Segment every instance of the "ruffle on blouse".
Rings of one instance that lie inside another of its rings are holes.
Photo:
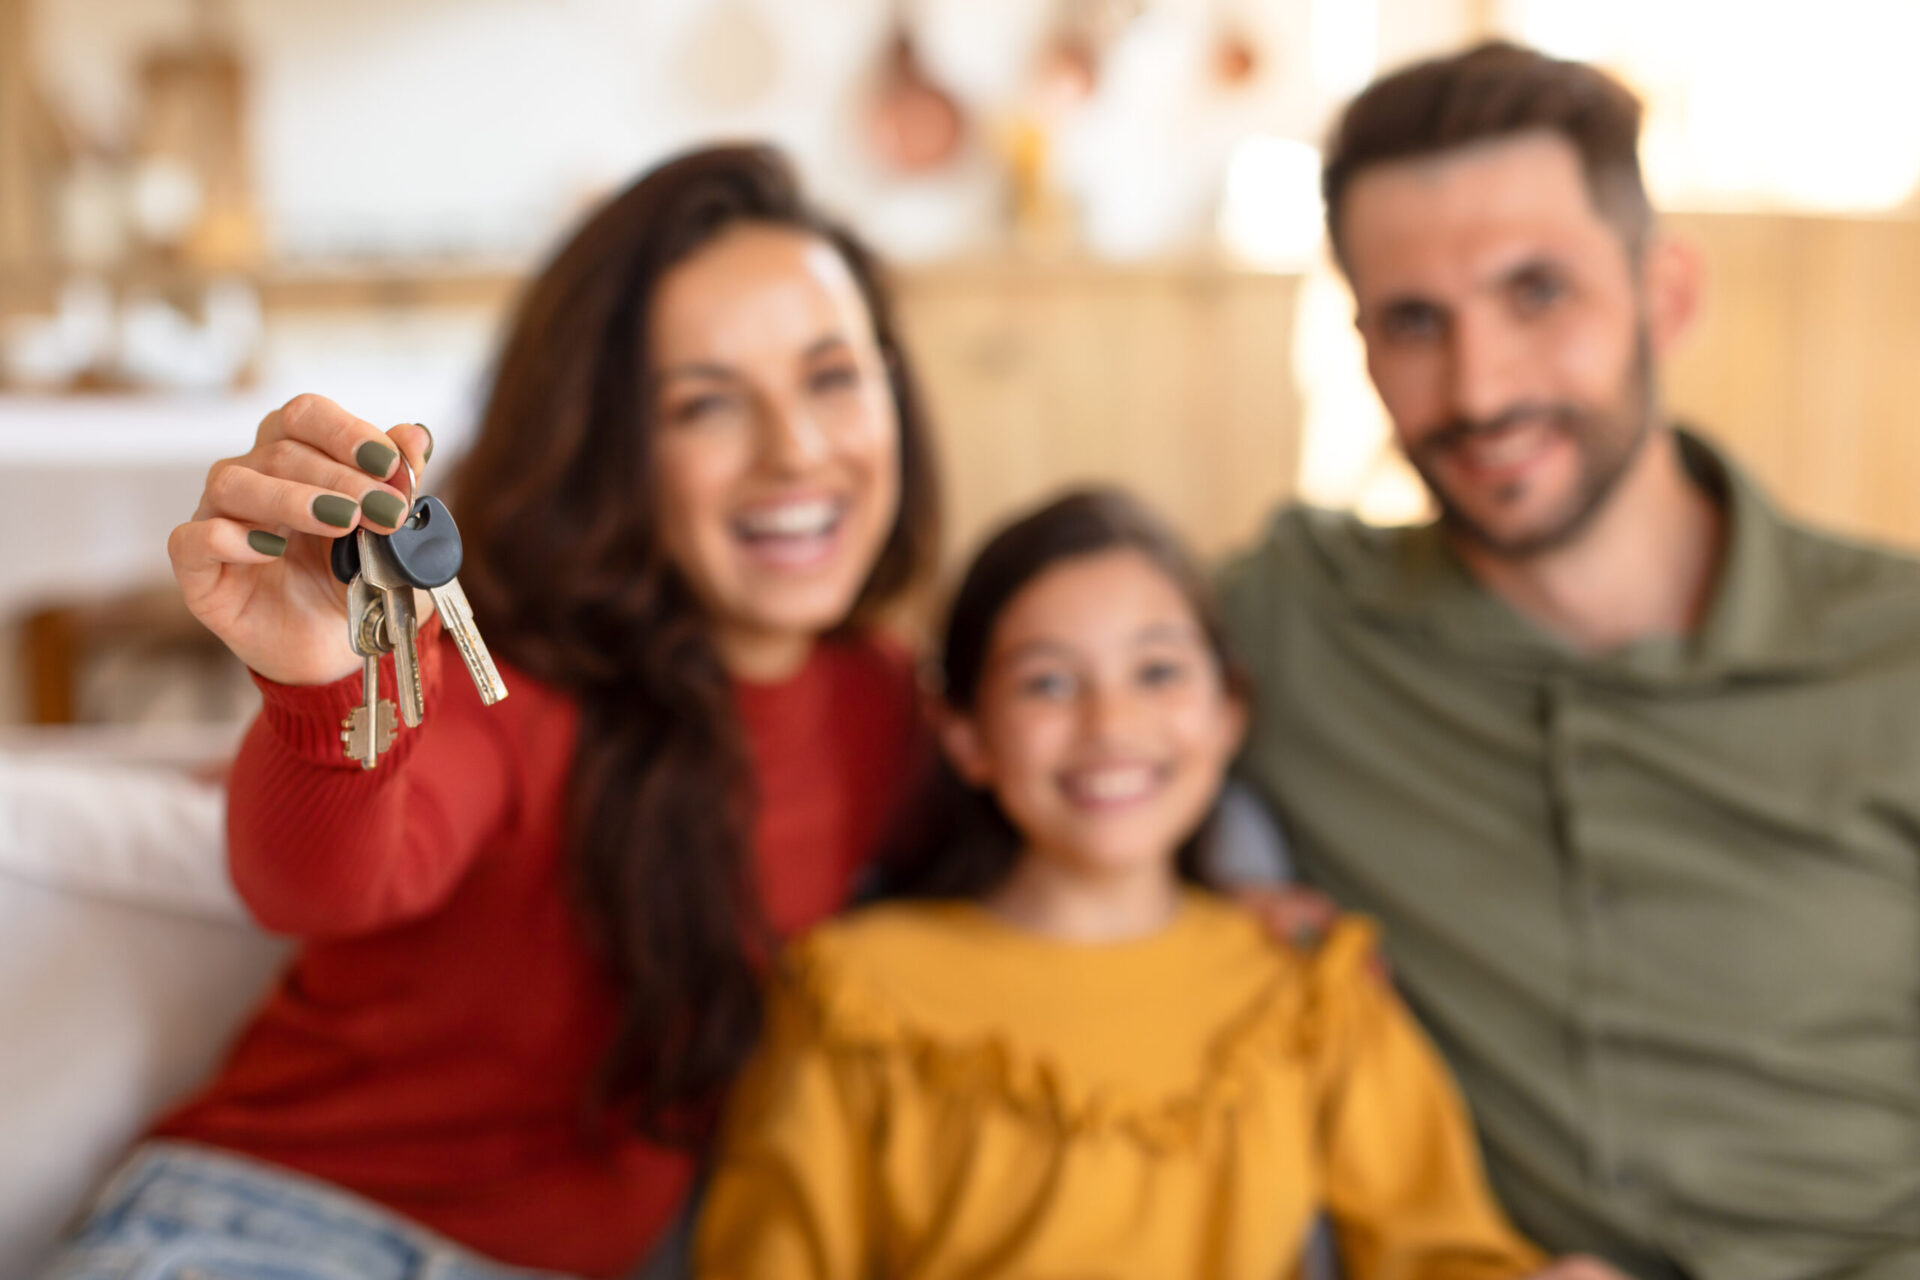
[[[1376,932],[1369,922],[1351,920],[1340,923],[1305,966],[1281,973],[1217,1039],[1204,1077],[1185,1089],[1155,1098],[1124,1086],[1077,1081],[1062,1065],[998,1032],[961,1038],[929,1028],[852,977],[833,936],[812,938],[789,954],[787,977],[829,1053],[905,1060],[925,1087],[936,1096],[994,1097],[1013,1111],[1074,1138],[1121,1134],[1160,1154],[1194,1149],[1215,1126],[1231,1118],[1278,1063],[1313,1060],[1324,1042],[1341,995],[1376,952]]]

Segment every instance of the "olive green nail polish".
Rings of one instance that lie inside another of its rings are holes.
[[[412,424],[428,434],[428,441],[422,459],[423,465],[431,461],[434,447],[434,442],[431,430],[421,423]]]
[[[366,441],[358,447],[355,454],[356,463],[361,469],[374,477],[384,479],[392,468],[397,455],[396,451],[389,446],[373,441]]]
[[[315,517],[324,523],[341,528],[347,528],[354,524],[360,505],[350,499],[334,494],[321,494],[313,500],[311,509]]]
[[[364,495],[359,506],[372,523],[397,528],[405,514],[405,506],[398,496],[383,490],[374,490]]]
[[[253,530],[248,533],[247,540],[249,547],[258,553],[276,557],[283,554],[287,545],[287,538],[261,530]]]

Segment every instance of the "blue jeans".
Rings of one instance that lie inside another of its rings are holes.
[[[185,1143],[150,1142],[136,1149],[102,1191],[78,1229],[52,1261],[41,1280],[531,1280],[546,1275],[492,1262],[378,1205],[323,1182],[238,1155]]]

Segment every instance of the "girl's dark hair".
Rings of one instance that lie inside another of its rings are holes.
[[[900,430],[900,511],[846,626],[864,625],[919,584],[936,559],[937,488],[927,415],[897,330],[888,284],[877,261],[854,237],[807,203],[785,158],[768,147],[740,146],[693,151],[653,169],[590,216],[525,292],[500,356],[477,441],[452,481],[467,555],[461,578],[490,646],[525,671],[572,694],[582,708],[567,811],[572,877],[591,938],[602,948],[623,1000],[618,1029],[601,1075],[599,1100],[631,1114],[639,1131],[660,1142],[696,1143],[706,1135],[719,1097],[759,1033],[761,964],[770,946],[750,854],[755,794],[731,683],[688,584],[667,558],[658,532],[649,318],[662,276],[731,228],[746,223],[794,228],[831,244],[858,281],[889,376]]]
[[[1191,608],[1231,696],[1245,701],[1250,685],[1232,650],[1210,584],[1183,543],[1142,503],[1121,490],[1101,487],[1070,491],[1001,529],[979,552],[953,597],[933,678],[946,707],[963,715],[974,712],[998,621],[1011,601],[1042,574],[1070,560],[1118,550],[1137,551],[1168,577]],[[883,860],[877,886],[881,896],[923,898],[970,898],[992,891],[1012,870],[1022,849],[1021,836],[990,791],[968,786],[944,758],[932,772],[917,803],[910,806]],[[1212,824],[1211,813],[1179,849],[1175,866],[1182,879],[1203,884],[1210,880],[1204,858]]]

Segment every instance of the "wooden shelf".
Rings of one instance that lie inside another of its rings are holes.
[[[442,308],[499,309],[508,304],[524,279],[521,273],[497,265],[407,269],[345,264],[337,266],[289,267],[227,275],[251,281],[260,292],[263,306],[268,312],[359,311]],[[80,274],[43,271],[0,274],[0,314],[51,313],[63,280]],[[109,272],[107,283],[121,294],[196,292],[210,277],[180,269],[146,268]]]
[[[499,309],[509,305],[528,275],[510,263],[490,262],[419,266],[368,262],[278,264],[259,271],[233,273],[258,287],[266,311],[288,312],[460,308]],[[1251,269],[1216,257],[1189,257],[1116,264],[1080,255],[1037,255],[985,253],[896,268],[893,274],[905,288],[976,288],[984,284],[1021,291],[1056,288],[1066,285],[1127,291],[1153,281],[1210,289],[1276,278],[1276,273]],[[51,312],[63,280],[85,273],[42,269],[0,273],[0,314]],[[194,291],[208,278],[184,269],[149,266],[110,272],[107,283],[121,293]]]

